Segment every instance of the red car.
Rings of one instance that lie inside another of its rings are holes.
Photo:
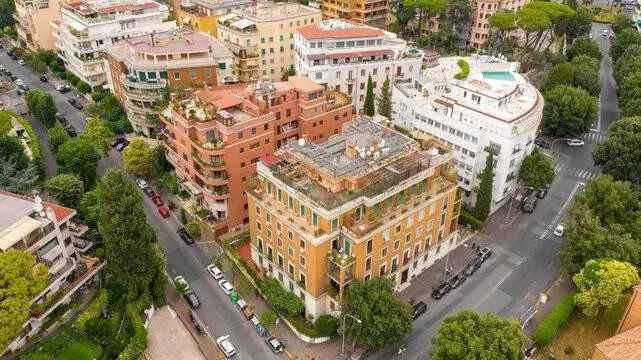
[[[163,200],[162,199],[159,195],[156,195],[151,198],[151,199],[154,204],[159,207],[163,206],[164,204]]]
[[[165,207],[159,207],[158,210],[159,214],[164,218],[168,218],[170,215],[170,211]]]

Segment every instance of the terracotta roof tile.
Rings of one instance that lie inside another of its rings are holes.
[[[641,326],[637,326],[637,327],[614,336],[595,345],[595,353],[600,353],[601,357],[608,360],[641,360]]]

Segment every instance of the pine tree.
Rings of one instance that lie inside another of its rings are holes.
[[[391,120],[392,105],[390,84],[389,77],[387,77],[383,84],[378,99],[378,113],[383,116]]]
[[[364,114],[368,116],[374,116],[375,114],[375,107],[373,89],[373,85],[372,81],[371,76],[368,76],[368,80],[366,93],[363,110]]]
[[[484,221],[486,220],[489,214],[492,200],[493,176],[494,158],[493,160],[494,154],[490,151],[486,159],[485,167],[481,175],[481,182],[478,189],[474,213],[477,219]]]

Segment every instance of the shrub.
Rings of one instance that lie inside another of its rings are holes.
[[[469,224],[473,230],[477,230],[480,229],[483,224],[483,222],[472,215],[467,209],[463,208],[460,213],[460,222],[465,225],[465,224]]]
[[[97,318],[100,316],[102,309],[109,301],[109,293],[105,289],[101,289],[96,297],[93,301],[91,305],[75,320],[72,327],[78,331],[84,333],[86,330],[86,325],[89,320]]]
[[[202,234],[202,230],[200,221],[194,220],[189,220],[185,225],[185,229],[190,236],[196,239],[200,238]]]
[[[17,114],[11,112],[5,111],[0,111],[0,116],[9,116],[15,118],[18,123],[23,127],[29,136],[31,140],[29,144],[33,157],[33,162],[42,176],[43,172],[43,168],[42,155],[38,138],[31,125],[27,120]]]
[[[12,126],[11,120],[11,116],[8,113],[4,112],[0,112],[0,136],[5,135],[11,130]]]
[[[534,334],[534,339],[536,343],[542,346],[548,345],[556,336],[561,327],[566,324],[570,316],[574,312],[576,305],[574,298],[576,293],[572,292],[558,304],[554,308],[539,325]]]
[[[328,314],[319,316],[314,325],[315,328],[319,334],[319,335],[332,337],[336,335],[338,327],[338,319]]]
[[[91,86],[88,84],[80,80],[77,84],[76,86],[79,92],[86,94],[91,92]]]
[[[284,289],[276,279],[272,278],[267,278],[259,282],[259,286],[276,311],[285,315],[294,316],[301,314],[304,309],[304,303],[298,296]]]
[[[262,324],[269,328],[273,328],[276,324],[277,315],[274,311],[268,310],[270,311],[265,311],[260,314],[260,320]]]
[[[460,59],[457,63],[460,69],[460,72],[455,75],[455,79],[460,80],[465,80],[468,76],[470,71],[470,67],[469,63],[465,60],[464,59]]]
[[[135,360],[140,359],[147,346],[147,333],[142,320],[134,303],[127,306],[127,315],[132,324],[133,330],[133,335],[125,348],[118,357],[118,360]]]

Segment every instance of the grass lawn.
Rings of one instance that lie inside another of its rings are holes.
[[[24,360],[92,360],[100,358],[102,351],[101,346],[93,342],[81,335],[75,334],[73,331],[65,330],[55,336],[45,341],[38,347],[19,359]]]
[[[540,351],[537,360],[546,360],[550,359],[561,360],[589,360],[592,354],[594,344],[602,341],[614,335],[618,326],[618,322],[628,303],[629,296],[625,296],[619,304],[608,311],[602,313],[596,318],[589,318],[582,314],[578,307],[564,328],[559,333],[552,343],[547,347],[547,351]]]

